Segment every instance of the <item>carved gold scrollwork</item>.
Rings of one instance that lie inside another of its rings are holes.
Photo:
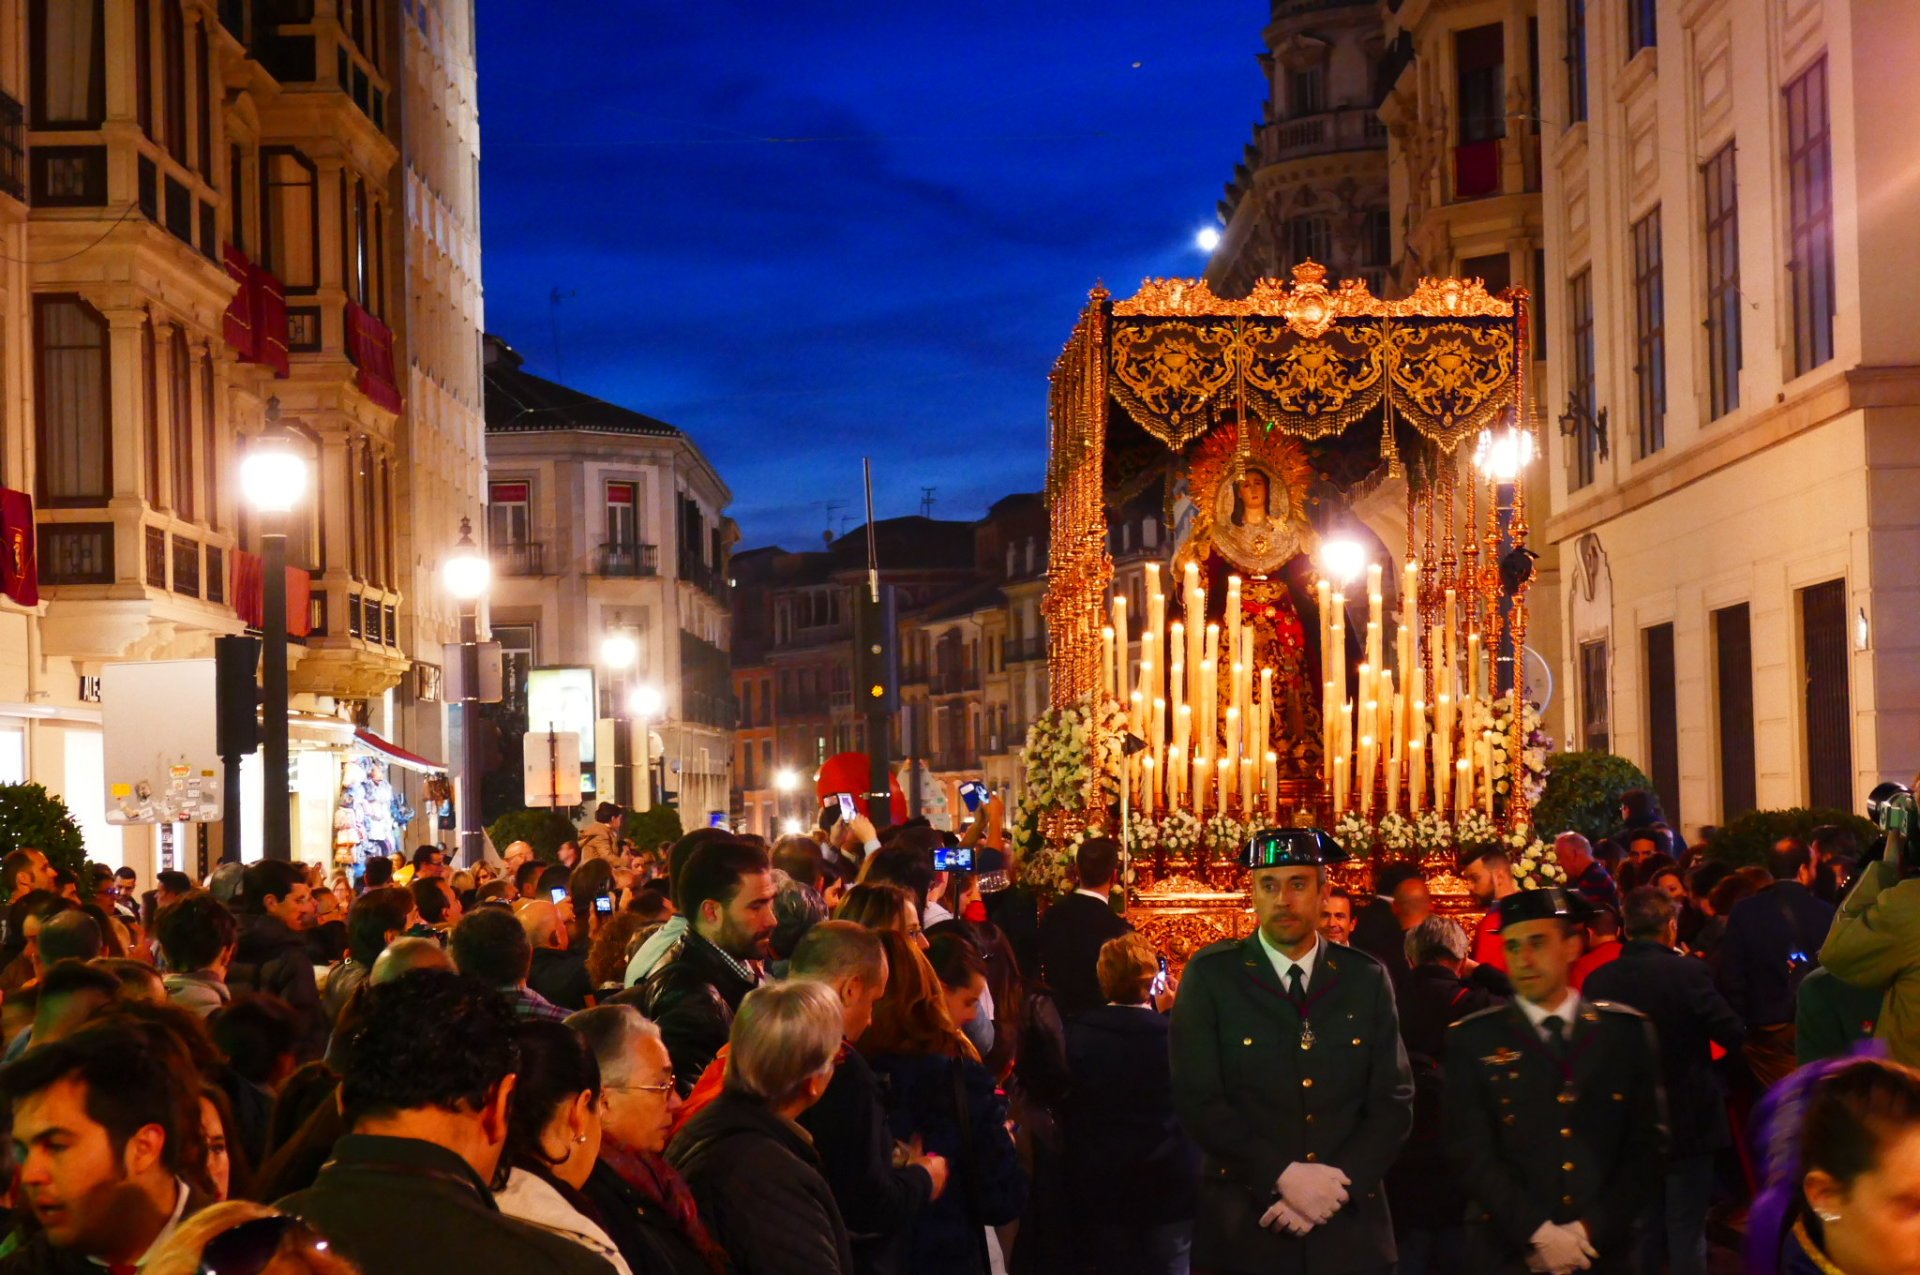
[[[1112,389],[1115,397],[1144,429],[1170,447],[1180,449],[1211,426],[1213,404],[1234,384],[1234,323],[1223,321],[1202,324],[1163,321],[1151,323],[1115,322],[1112,338]]]
[[[1290,328],[1249,323],[1243,331],[1240,354],[1245,370],[1246,395],[1250,413],[1260,421],[1273,423],[1278,430],[1298,437],[1315,438],[1340,431],[1376,406],[1384,389],[1384,330],[1381,324],[1335,325],[1318,338],[1304,338]]]
[[[1511,402],[1510,382],[1515,368],[1514,335],[1510,327],[1445,321],[1439,322],[1401,322],[1388,334],[1390,391],[1395,407],[1414,420],[1421,433],[1447,451],[1453,451],[1466,436],[1490,424]]]

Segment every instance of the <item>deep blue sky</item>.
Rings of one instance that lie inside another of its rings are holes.
[[[484,279],[488,328],[517,346],[532,370],[676,424],[695,438],[733,489],[743,545],[816,546],[832,498],[858,523],[859,457],[875,457],[879,516],[917,512],[922,485],[938,488],[935,516],[977,518],[997,496],[1042,484],[1047,372],[1096,278],[1124,296],[1145,276],[1199,274],[1194,234],[1208,223],[1264,98],[1256,57],[1268,6],[1261,0],[1185,5],[1153,0],[912,5],[897,1],[544,1],[479,7]]]

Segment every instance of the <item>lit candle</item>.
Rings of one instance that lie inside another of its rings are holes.
[[[1185,750],[1180,744],[1173,744],[1169,750],[1166,771],[1167,799],[1169,813],[1177,808],[1184,797],[1184,776]]]
[[[1224,736],[1224,750],[1221,756],[1222,764],[1218,767],[1219,801],[1220,810],[1224,813],[1228,810],[1236,773],[1235,763],[1240,754],[1240,717],[1238,707],[1230,705],[1225,711]]]
[[[1461,756],[1456,764],[1454,803],[1456,819],[1466,814],[1470,806],[1471,770],[1467,756]]]
[[[1143,781],[1142,786],[1142,816],[1151,819],[1155,809],[1155,789],[1156,769],[1154,756],[1151,752],[1140,755]]]
[[[1346,812],[1346,773],[1347,759],[1343,756],[1335,756],[1333,763],[1333,809],[1336,819]]]
[[[1111,603],[1112,623],[1116,638],[1115,685],[1117,694],[1124,703],[1128,693],[1132,688],[1132,681],[1129,674],[1130,635],[1127,620],[1127,600],[1125,595],[1116,595]]]
[[[1102,627],[1102,653],[1101,686],[1103,698],[1115,698],[1115,689],[1114,680],[1116,665],[1114,654],[1115,630],[1111,625]]]
[[[1277,753],[1271,750],[1266,753],[1266,773],[1265,777],[1266,811],[1269,823],[1276,823],[1278,816],[1278,796]]]
[[[1244,616],[1241,603],[1242,581],[1238,575],[1229,575],[1227,583],[1227,591],[1223,617],[1225,624],[1223,654],[1228,665],[1237,665],[1241,657],[1240,635]],[[1239,683],[1237,676],[1229,684],[1229,702],[1237,703]]]
[[[1203,823],[1206,817],[1208,769],[1208,760],[1201,756],[1195,756],[1193,760],[1194,777],[1193,788],[1194,813]]]
[[[1165,756],[1167,727],[1166,712],[1167,705],[1164,697],[1155,694],[1152,701],[1150,720],[1150,732],[1151,754],[1155,759],[1156,769],[1154,774],[1163,776],[1167,773],[1159,760]]]
[[[1220,625],[1210,622],[1205,629],[1201,701],[1197,706],[1196,729],[1200,730],[1200,741],[1209,760],[1215,756],[1219,739],[1218,681],[1220,657]]]
[[[1409,742],[1408,751],[1410,783],[1409,804],[1409,817],[1415,817],[1424,812],[1426,777],[1424,740],[1417,736]]]

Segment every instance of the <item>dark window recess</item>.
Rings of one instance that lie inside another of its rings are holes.
[[[137,200],[142,214],[150,221],[159,223],[159,180],[157,167],[149,157],[141,156],[137,163]]]
[[[336,77],[339,88],[344,92],[350,91],[351,85],[351,72],[349,56],[343,47],[336,47]]]
[[[1489,293],[1496,294],[1511,286],[1510,257],[1505,252],[1463,259],[1460,264],[1459,274],[1464,278],[1480,278]]]
[[[282,83],[313,83],[317,77],[315,41],[311,34],[275,35],[259,40],[256,45],[256,53],[274,78]]]
[[[111,584],[114,579],[114,526],[110,523],[46,523],[38,527],[38,562],[42,581],[50,585],[73,584]]]
[[[173,575],[172,590],[177,593],[196,597],[200,596],[200,546],[196,541],[176,536],[171,539]]]
[[[1633,263],[1636,412],[1636,457],[1646,457],[1664,448],[1664,415],[1666,407],[1664,320],[1664,280],[1662,256],[1660,208],[1656,208],[1632,226],[1631,234]]]
[[[385,111],[386,94],[376,86],[372,93],[372,106],[371,115],[373,123],[378,130],[384,131],[386,126]]]
[[[309,636],[323,637],[328,635],[329,608],[328,601],[330,595],[323,591],[315,590],[310,594],[310,623]]]
[[[397,607],[388,604],[385,608],[385,629],[387,646],[398,646],[397,619]]]
[[[1506,132],[1505,109],[1504,35],[1501,24],[1489,24],[1455,33],[1458,98],[1459,141],[1462,145],[1505,137]]]
[[[1632,56],[1645,48],[1654,47],[1657,43],[1657,0],[1626,0],[1627,13],[1628,57]]]
[[[155,527],[146,527],[144,534],[145,581],[149,586],[164,590],[167,586],[167,537],[164,531]]]
[[[1309,259],[1326,265],[1330,260],[1332,251],[1331,230],[1327,217],[1303,216],[1288,219],[1282,224],[1290,262],[1296,265]]]
[[[1723,824],[1757,808],[1757,782],[1753,706],[1753,682],[1750,611],[1746,603],[1715,610],[1712,614],[1715,647],[1720,789],[1720,819]]]
[[[31,203],[43,207],[95,207],[104,205],[107,198],[107,179],[106,148],[98,146],[68,147],[35,146],[28,155],[31,178]]]
[[[0,190],[17,198],[24,198],[26,193],[25,179],[24,114],[22,104],[4,93],[0,93]]]
[[[1608,645],[1603,641],[1581,643],[1579,650],[1579,706],[1582,746],[1587,751],[1610,752],[1608,665]]]
[[[1588,117],[1588,95],[1586,49],[1586,0],[1566,0],[1566,47],[1564,58],[1568,72],[1568,123],[1584,122]]]
[[[321,312],[319,307],[288,307],[288,348],[290,352],[319,352],[322,347],[322,331]]]
[[[1789,196],[1789,269],[1793,322],[1793,372],[1798,376],[1832,359],[1834,352],[1835,275],[1830,138],[1825,58],[1820,59],[1785,89],[1787,128]]]
[[[1594,482],[1599,438],[1596,424],[1595,341],[1591,270],[1584,270],[1569,282],[1572,366],[1569,379],[1570,405],[1576,409],[1576,429],[1571,441],[1569,487],[1576,491]]]
[[[1644,632],[1645,660],[1647,683],[1647,711],[1649,771],[1669,825],[1678,828],[1681,820],[1677,696],[1673,624],[1668,623],[1647,628]]]
[[[1704,203],[1707,353],[1709,377],[1710,419],[1724,415],[1739,406],[1739,375],[1742,365],[1738,214],[1734,144],[1729,142],[1702,167]]]
[[[1531,284],[1532,290],[1528,319],[1528,334],[1534,359],[1543,360],[1547,358],[1550,327],[1547,321],[1545,256],[1543,250],[1536,249],[1533,254]]]
[[[1845,581],[1837,579],[1800,591],[1805,683],[1805,733],[1808,769],[1808,801],[1811,806],[1853,810],[1853,773]]]
[[[212,203],[203,202],[199,206],[199,229],[200,249],[203,255],[212,260],[219,260],[216,209]]]
[[[206,576],[205,599],[211,603],[222,604],[226,603],[226,570],[224,550],[217,546],[209,545],[206,549]]]
[[[382,645],[382,609],[377,603],[355,599],[361,603],[365,641],[375,645]]]
[[[349,595],[348,606],[348,628],[349,636],[355,638],[361,638],[364,630],[363,619],[363,600],[358,594]]]
[[[170,176],[165,180],[166,225],[168,230],[191,247],[194,242],[194,203],[190,189]]]

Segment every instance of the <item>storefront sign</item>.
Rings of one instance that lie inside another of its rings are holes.
[[[527,694],[528,729],[530,733],[543,733],[551,729],[575,735],[579,738],[579,760],[586,765],[595,761],[595,735],[596,705],[593,669],[586,667],[532,668],[528,673]]]

